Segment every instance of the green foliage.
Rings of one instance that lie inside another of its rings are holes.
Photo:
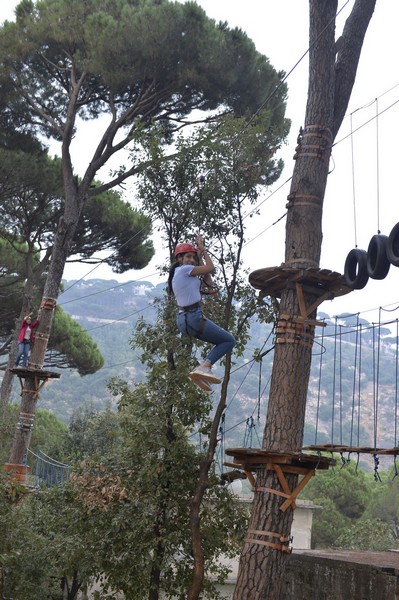
[[[26,268],[25,261],[23,260],[22,253],[27,250],[25,244],[20,244],[17,250],[12,251],[5,238],[0,237],[0,241],[1,279],[1,288],[5,291],[15,280],[15,274],[17,273],[21,276],[16,283],[20,285],[23,280],[24,280]]]
[[[21,306],[21,299],[24,290],[25,272],[25,265],[21,253],[12,250],[6,240],[0,237],[0,260],[1,264],[0,271],[0,294],[1,298],[0,317],[0,338],[5,339],[11,335],[15,319],[17,315],[16,308]]]
[[[64,460],[68,457],[68,461],[78,465],[81,461],[90,460],[100,463],[108,457],[119,454],[119,451],[122,444],[121,430],[118,416],[110,408],[106,408],[100,412],[86,405],[83,405],[74,411],[69,426],[69,436],[65,450]]]
[[[0,292],[4,298],[0,311],[0,335],[8,341],[2,349],[1,354],[7,354],[15,322],[24,306],[39,305],[45,282],[44,277],[50,261],[54,237],[60,215],[63,209],[63,195],[60,159],[51,159],[44,153],[29,154],[25,152],[0,149],[0,194],[3,200],[0,206],[0,256],[3,264],[0,281]],[[116,191],[109,191],[87,201],[78,230],[77,238],[69,253],[80,255],[80,260],[88,259],[99,250],[114,250],[106,261],[116,270],[121,272],[129,268],[140,268],[147,264],[153,253],[153,244],[147,239],[151,232],[151,221],[124,201]],[[103,361],[96,345],[75,321],[58,309],[50,342],[49,366],[67,366],[78,369],[79,374],[93,373],[102,367]]]
[[[147,598],[149,581],[154,570],[160,569],[162,573],[159,590],[167,597],[185,598],[192,576],[192,556],[190,530],[190,505],[196,484],[202,451],[191,443],[187,434],[199,423],[207,422],[210,405],[208,397],[193,386],[181,369],[175,369],[162,357],[169,354],[167,344],[161,342],[165,334],[147,327],[138,332],[136,339],[140,338],[149,368],[149,380],[130,391],[124,382],[113,381],[112,390],[118,395],[124,440],[122,456],[130,472],[130,484],[137,492],[129,494],[132,504],[139,500],[141,508],[138,512],[132,505],[129,515],[130,528],[125,533],[136,551],[134,556],[127,556],[116,565],[115,556],[108,554],[105,569],[113,586],[120,585],[122,571],[130,574],[122,589],[127,597],[134,592],[132,585],[136,583],[136,598]],[[213,475],[210,480],[210,487],[202,509],[205,560],[207,573],[221,574],[218,558],[222,552],[231,555],[236,551],[244,526],[242,510],[226,489],[215,485],[218,479]],[[175,363],[186,364],[189,360],[188,349],[176,341],[174,348]],[[143,586],[142,595],[138,596],[137,581]],[[214,585],[208,580],[206,586],[211,591]],[[114,540],[115,534],[109,530],[109,536]],[[156,350],[151,352],[151,344]]]
[[[318,508],[313,517],[312,528],[312,548],[331,548],[335,547],[336,540],[346,529],[350,524],[350,519],[341,513],[338,509],[334,501],[327,496],[311,498]]]
[[[148,264],[154,253],[153,242],[147,239],[152,232],[151,220],[135,209],[127,202],[122,201],[119,193],[112,189],[95,197],[86,200],[83,215],[76,234],[70,254],[79,254],[83,259],[92,257],[97,251],[112,250],[112,254],[101,261],[111,266],[114,272],[122,273],[130,269],[140,269]]]
[[[385,551],[389,549],[393,549],[399,547],[387,522],[377,519],[362,519],[352,524],[336,539],[335,546],[337,549],[341,549],[359,551]]]
[[[382,478],[382,484],[375,487],[373,495],[365,513],[365,517],[371,520],[375,519],[383,521],[389,525],[396,542],[399,538],[399,482],[395,467]]]
[[[88,582],[92,573],[97,570],[89,549],[91,544],[90,538],[86,537],[87,529],[85,521],[75,496],[68,486],[56,488],[26,495],[18,504],[7,507],[7,487],[4,486],[0,499],[0,526],[3,533],[0,542],[0,566],[3,572],[4,597],[13,597],[22,600],[41,600],[45,597],[50,598],[58,598],[67,581],[70,587],[68,599],[75,600],[79,589],[83,582]]]
[[[371,497],[371,482],[362,469],[358,469],[351,463],[340,469],[331,469],[327,471],[317,471],[317,476],[312,479],[303,491],[303,497],[313,500],[315,504],[322,506],[322,510],[315,515],[313,522],[313,529],[312,544],[316,547],[333,547],[337,539],[349,525],[351,521],[360,519],[364,513]]]
[[[252,112],[276,86],[281,77],[271,66],[266,58],[256,52],[254,45],[240,29],[232,30],[207,18],[203,10],[192,1],[184,4],[154,0],[131,3],[126,0],[115,2],[48,0],[35,3],[26,3],[17,12],[17,22],[4,24],[1,38],[0,53],[8,47],[8,60],[4,54],[3,65],[8,73],[15,69],[20,70],[20,84],[30,83],[31,91],[43,107],[50,97],[62,114],[55,119],[64,118],[63,92],[67,73],[73,68],[77,77],[85,78],[80,100],[82,114],[87,117],[97,115],[104,110],[104,104],[112,94],[116,109],[134,104],[151,82],[162,100],[157,109],[151,111],[153,118],[173,108],[178,117],[189,113],[193,108],[212,109],[222,102],[231,107],[238,113]],[[281,99],[285,97],[286,87],[282,85],[271,102],[277,118],[282,112]],[[30,73],[19,69],[25,61],[30,63]]]
[[[244,209],[254,204],[260,192],[260,185],[270,185],[279,178],[283,164],[272,158],[283,142],[288,132],[288,121],[274,123],[270,111],[263,110],[249,123],[246,118],[224,117],[220,123],[200,129],[190,137],[179,136],[176,140],[176,156],[166,161],[165,152],[155,138],[149,140],[145,148],[151,164],[139,179],[139,189],[145,212],[160,219],[162,236],[168,245],[170,259],[177,243],[191,238],[199,226],[213,246],[212,251],[226,266],[234,264],[233,255],[238,246],[237,237],[242,238],[245,234]],[[199,178],[204,173],[208,173],[203,188],[199,189]],[[222,244],[227,247],[221,256]]]
[[[61,367],[67,360],[68,368],[76,368],[80,375],[84,375],[96,372],[103,366],[104,360],[95,342],[81,326],[59,307],[57,307],[52,329],[50,351],[47,356],[46,364],[51,367]]]
[[[320,508],[316,512],[313,519],[312,542],[313,547],[365,551],[382,551],[397,547],[398,531],[398,494],[399,486],[397,481],[390,478],[388,472],[382,472],[378,481],[358,467],[350,463],[339,470],[334,469],[326,472],[317,472],[317,476],[311,480],[302,493],[303,497],[310,499]]]
[[[38,599],[43,590],[50,595],[66,576],[69,582],[81,585],[97,579],[102,594],[119,592],[138,600],[148,598],[151,575],[155,569],[162,569],[161,588],[167,598],[185,598],[192,575],[190,528],[190,504],[196,480],[201,451],[192,444],[173,407],[173,392],[154,403],[153,395],[141,385],[131,392],[124,383],[114,381],[112,388],[120,399],[120,414],[107,410],[103,414],[86,408],[75,415],[71,428],[66,454],[75,461],[83,461],[80,467],[75,466],[70,484],[38,493],[30,494],[11,511],[9,497],[4,493],[0,498],[0,526],[4,524],[5,537],[0,543],[1,566],[7,574],[6,589],[9,596]],[[240,544],[246,525],[245,513],[226,488],[219,486],[217,477],[213,474],[203,507],[204,545],[207,571],[220,579],[225,570],[217,561],[221,553],[232,556]],[[209,598],[216,598],[213,584],[209,579],[204,588]],[[203,400],[192,386],[190,392],[196,394],[197,418]]]
[[[64,461],[66,453],[68,434],[68,430],[65,424],[60,421],[53,413],[38,408],[32,433],[30,448],[35,454],[39,450],[59,461]],[[0,464],[7,462],[11,448],[12,441],[19,414],[19,407],[14,404],[8,404],[0,424]],[[29,456],[29,463],[31,464]]]
[[[59,158],[50,158],[47,153],[30,153],[20,150],[11,151],[0,148],[0,185],[2,204],[0,211],[2,233],[8,240],[11,246],[19,239],[31,246],[36,245],[41,249],[47,246],[51,242],[57,222],[61,213],[63,193],[61,163]]]

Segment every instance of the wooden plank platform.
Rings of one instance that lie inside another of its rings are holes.
[[[312,445],[304,447],[303,450],[318,451],[324,452],[339,453],[348,453],[390,455],[399,455],[399,447],[391,448],[388,449],[371,447],[364,447],[354,446],[335,444],[321,444],[319,445]]]
[[[61,374],[56,372],[39,369],[34,369],[27,367],[16,367],[9,369],[12,373],[20,377],[29,378],[36,378],[41,380],[45,379],[56,378],[60,378]]]
[[[232,448],[225,451],[226,455],[234,457],[233,466],[241,465],[244,470],[254,470],[262,468],[269,464],[275,464],[284,465],[285,470],[292,466],[295,469],[301,468],[306,469],[327,469],[336,463],[334,459],[313,454],[306,454],[302,452],[289,452],[269,451],[261,449],[247,448]],[[230,465],[231,463],[224,463]]]
[[[256,270],[249,274],[249,282],[255,288],[261,290],[267,295],[274,297],[280,297],[283,290],[293,288],[298,283],[302,285],[303,291],[320,296],[330,294],[331,300],[335,297],[344,295],[353,291],[345,282],[344,278],[340,273],[326,269],[315,268],[301,269],[301,268],[286,266],[284,263],[280,266],[274,266]]]

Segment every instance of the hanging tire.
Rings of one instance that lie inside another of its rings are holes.
[[[388,261],[394,266],[399,267],[399,222],[393,228],[388,238],[386,250]]]
[[[379,234],[372,237],[369,244],[367,254],[367,269],[369,277],[377,280],[381,280],[385,278],[390,268],[390,263],[388,259],[386,249],[387,247],[388,237],[384,235]]]
[[[369,277],[367,269],[367,251],[354,248],[348,254],[345,262],[344,273],[345,282],[351,289],[360,289],[364,288],[368,281]]]

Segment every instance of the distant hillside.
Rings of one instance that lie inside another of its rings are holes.
[[[320,313],[327,324],[326,328],[317,327],[307,407],[307,422],[305,444],[331,442],[332,432],[336,443],[373,446],[375,437],[379,446],[393,447],[395,440],[395,425],[398,400],[396,377],[397,342],[388,328],[373,328],[363,320],[361,339],[352,317],[342,315],[338,323],[333,323],[326,313]],[[75,408],[85,402],[99,409],[114,402],[106,387],[107,381],[114,376],[122,377],[132,385],[145,377],[145,369],[128,344],[138,319],[142,317],[151,322],[155,320],[154,299],[162,295],[166,284],[153,285],[145,281],[120,284],[115,281],[96,279],[87,281],[64,281],[64,291],[59,298],[59,304],[85,328],[97,343],[105,359],[105,366],[99,373],[82,377],[69,370],[62,371],[61,378],[50,383],[42,390],[38,407],[50,410],[67,423]],[[225,424],[228,444],[258,446],[262,437],[266,413],[267,399],[273,356],[273,351],[264,357],[261,366],[251,360],[255,348],[261,348],[269,337],[265,350],[272,346],[271,327],[254,323],[251,332],[251,338],[245,358],[234,366]],[[361,376],[355,367],[361,361]],[[15,390],[14,400],[19,400]]]

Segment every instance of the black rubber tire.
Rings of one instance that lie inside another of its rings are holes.
[[[388,273],[390,268],[390,263],[388,259],[386,249],[387,247],[388,237],[384,235],[379,234],[373,236],[370,241],[367,252],[367,269],[369,277],[373,279],[380,280],[384,279]]]
[[[394,266],[399,267],[399,222],[392,229],[388,238],[386,250],[388,261]]]
[[[348,254],[345,262],[344,273],[345,282],[350,288],[358,290],[364,288],[368,281],[369,277],[367,270],[367,251],[355,248],[351,250]]]

